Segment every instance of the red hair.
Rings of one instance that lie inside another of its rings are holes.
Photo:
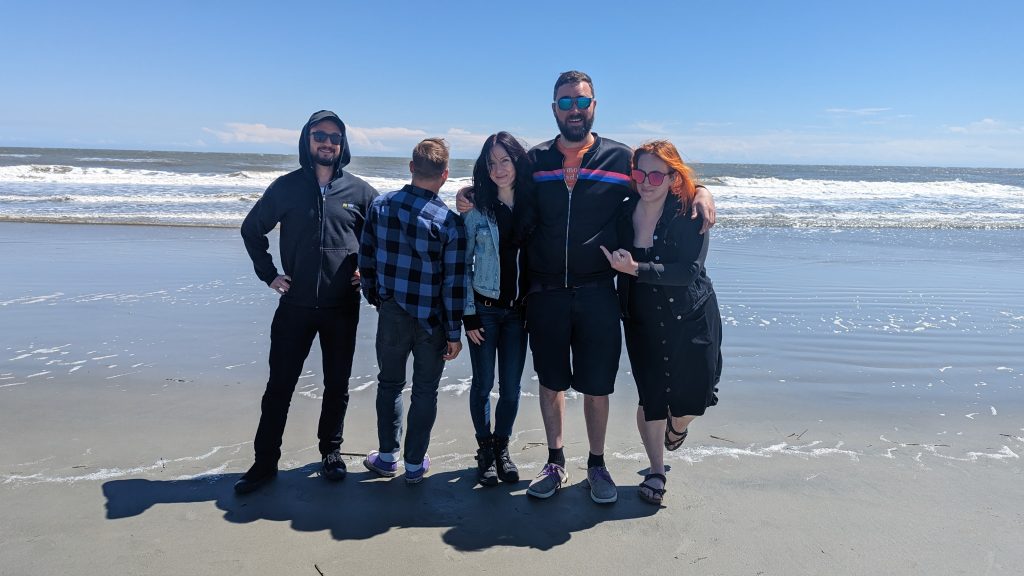
[[[643,144],[635,150],[632,159],[632,167],[637,169],[639,157],[645,154],[650,154],[665,162],[670,172],[677,175],[671,186],[671,191],[679,200],[681,204],[680,212],[689,211],[696,193],[696,177],[694,171],[682,159],[675,146],[667,140],[654,140]]]

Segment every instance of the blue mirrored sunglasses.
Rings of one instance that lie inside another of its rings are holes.
[[[583,110],[589,109],[594,98],[588,97],[563,97],[556,100],[557,101],[558,108],[563,111],[568,111],[572,109],[574,102],[578,109]]]

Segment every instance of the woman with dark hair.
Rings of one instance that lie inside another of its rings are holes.
[[[709,244],[709,233],[700,234],[702,220],[688,217],[696,190],[693,171],[684,163],[675,147],[668,141],[653,141],[638,148],[633,154],[631,175],[638,196],[629,199],[620,228],[621,243],[632,247],[611,252],[601,247],[613,268],[620,273],[619,287],[627,349],[639,395],[637,425],[651,465],[638,494],[646,502],[661,504],[665,490],[664,449],[677,450],[688,434],[688,424],[717,402],[717,387],[721,372],[721,321],[716,295],[704,266]]]
[[[532,185],[532,173],[525,148],[508,132],[500,132],[488,137],[474,166],[472,188],[475,207],[463,215],[467,233],[466,255],[470,289],[463,319],[468,339],[472,366],[472,382],[470,392],[470,411],[479,447],[477,452],[478,480],[482,485],[493,486],[499,482],[519,482],[518,470],[509,455],[508,446],[518,408],[521,386],[520,382],[525,363],[527,334],[523,325],[522,304],[528,284],[525,279],[524,251],[516,240],[513,214],[517,193]],[[492,433],[490,394],[497,373],[499,396],[494,413]]]

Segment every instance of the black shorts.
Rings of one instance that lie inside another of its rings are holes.
[[[594,396],[605,396],[613,393],[621,351],[620,308],[613,282],[609,281],[573,288],[553,288],[530,293],[527,302],[527,325],[534,365],[541,386],[556,391],[564,391],[571,388],[583,394]]]

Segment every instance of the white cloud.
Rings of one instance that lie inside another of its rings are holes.
[[[1024,139],[1016,138],[979,142],[974,139],[967,141],[952,136],[944,138],[891,138],[871,136],[842,136],[833,134],[790,131],[773,131],[757,133],[737,134],[717,134],[705,132],[675,133],[663,136],[674,143],[686,162],[707,163],[845,164],[878,165],[1024,167],[1021,162],[1024,157]],[[631,132],[606,133],[606,135],[633,147],[651,138],[650,134]]]
[[[299,130],[269,127],[264,124],[232,123],[225,123],[225,130],[217,130],[204,127],[203,131],[212,134],[224,143],[269,144],[284,144],[293,145],[297,142],[300,132]]]
[[[640,131],[660,135],[667,134],[669,131],[667,125],[663,123],[644,121],[640,121],[633,124],[630,128]]]
[[[891,108],[872,108],[867,108],[850,109],[844,108],[831,108],[824,110],[828,113],[843,116],[870,116],[879,114],[891,110]]]
[[[979,121],[971,123],[965,126],[955,126],[949,127],[949,132],[960,134],[982,134],[986,135],[1009,134],[1024,134],[1024,126],[1014,126],[1008,123],[988,118],[986,118]]]
[[[406,148],[411,149],[413,143],[426,137],[427,133],[423,130],[400,127],[385,127],[365,128],[347,125],[346,129],[348,140],[355,154],[365,154],[369,152],[394,152]]]
[[[485,140],[491,134],[480,134],[458,128],[450,128],[444,136],[449,143],[452,149],[453,155],[464,155],[468,154],[474,156],[478,154]]]
[[[427,132],[421,129],[401,127],[362,127],[346,125],[347,137],[354,153],[361,154],[383,153],[409,150],[418,141],[428,136]],[[301,130],[269,127],[265,124],[228,122],[222,130],[203,127],[203,131],[213,135],[222,143],[235,144],[279,144],[291,147],[295,145]]]
[[[824,127],[769,131],[738,132],[736,124],[704,123],[688,128],[646,121],[634,123],[619,130],[600,131],[602,135],[635,146],[654,138],[667,138],[675,144],[688,162],[724,162],[893,165],[1021,167],[1024,156],[1024,126],[987,118],[964,126],[946,126],[944,136],[914,138],[888,137],[882,134],[838,135]],[[348,137],[354,155],[361,156],[408,156],[416,142],[428,136],[442,136],[448,141],[454,158],[475,158],[489,133],[479,133],[463,127],[450,127],[439,130],[391,126],[379,127],[348,126]],[[249,143],[283,144],[292,150],[298,138],[298,130],[276,129],[260,124],[226,123],[221,130],[203,129],[225,144]],[[554,136],[548,133],[539,135],[517,134],[532,145]],[[731,126],[729,130],[715,128]]]
[[[432,133],[419,128],[389,127],[366,128],[353,126],[348,126],[348,138],[355,154],[364,154],[369,152],[408,153],[416,143],[425,138],[435,136],[443,137],[448,143],[454,156],[475,156],[488,134],[480,134],[456,127],[449,128],[445,131]]]

